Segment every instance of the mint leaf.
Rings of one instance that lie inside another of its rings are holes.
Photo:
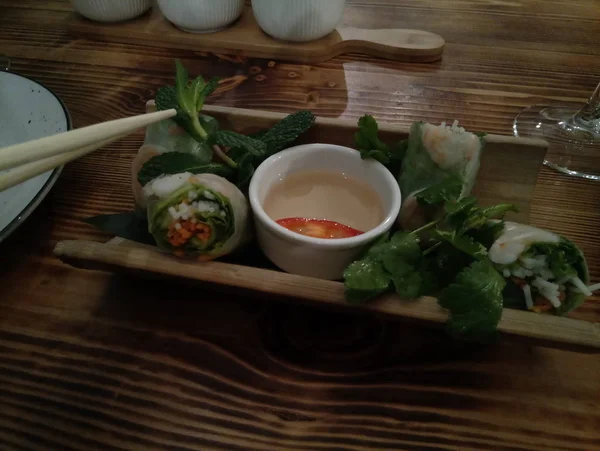
[[[266,151],[266,146],[263,142],[238,133],[230,131],[218,131],[211,136],[211,141],[215,144],[229,148],[238,148],[243,149],[247,152],[255,156],[263,156]]]
[[[219,78],[215,77],[205,84],[203,88],[196,101],[196,110],[199,111],[204,107],[204,104],[207,97],[214,92],[219,85]]]
[[[462,189],[462,180],[456,174],[445,179],[441,182],[433,185],[419,192],[415,196],[421,204],[436,205],[446,202],[456,202],[460,197]]]
[[[199,78],[189,86],[189,77],[187,71],[181,62],[177,58],[176,62],[176,79],[175,88],[177,103],[183,112],[188,116],[194,116],[197,112],[195,100],[204,85],[203,79]]]
[[[503,277],[496,271],[488,261],[477,261],[457,275],[456,281],[441,292],[438,298],[439,305],[450,311],[450,318],[447,324],[447,329],[452,335],[464,338],[485,341],[495,336],[498,324],[502,316],[503,302],[502,294],[505,284]]]
[[[168,152],[153,157],[144,164],[140,170],[137,177],[139,182],[143,186],[161,175],[174,174],[185,172],[189,172],[194,174],[209,173],[215,174],[230,179],[233,175],[233,170],[229,167],[223,164],[217,163],[207,163],[192,154],[177,152]]]
[[[299,137],[310,129],[314,125],[316,118],[310,111],[300,111],[289,115],[264,133],[255,134],[255,138],[263,142],[266,146],[267,151],[265,157],[270,156],[288,147]]]
[[[237,174],[236,185],[243,191],[249,184],[251,179],[254,174],[255,170],[253,163],[253,154],[247,153],[237,160],[238,167]]]
[[[345,297],[348,302],[357,304],[365,302],[378,296],[388,290],[391,282],[390,276],[385,270],[382,263],[371,257],[367,257],[351,264],[344,272],[344,277]]]
[[[175,88],[174,86],[166,86],[158,89],[155,96],[155,103],[158,111],[162,111],[172,109],[176,109],[178,113],[178,117],[181,116],[182,112],[177,102],[177,98]]]

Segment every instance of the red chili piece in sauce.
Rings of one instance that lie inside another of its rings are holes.
[[[280,225],[294,232],[310,237],[326,239],[332,239],[349,238],[363,234],[363,232],[342,224],[333,221],[316,219],[298,218],[287,218],[275,221]]]

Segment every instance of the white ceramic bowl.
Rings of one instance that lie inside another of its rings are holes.
[[[341,20],[346,0],[252,0],[252,5],[255,17],[262,30],[276,39],[289,41],[304,42],[319,39],[333,32]]]
[[[310,144],[291,148],[276,154],[264,161],[255,172],[249,188],[249,197],[255,221],[258,242],[265,255],[277,266],[287,272],[321,279],[336,280],[341,278],[346,267],[360,256],[366,246],[391,228],[399,212],[401,204],[401,193],[395,177],[381,164],[374,160],[363,160],[355,149],[327,144]],[[262,206],[268,193],[273,185],[289,175],[299,171],[325,169],[340,172],[369,184],[379,196],[382,202],[385,218],[377,227],[357,237],[338,239],[326,239],[314,238],[298,234],[281,226],[267,215]]]
[[[165,17],[172,23],[179,28],[187,32],[196,33],[207,33],[217,31],[226,27],[236,20],[242,13],[244,5],[244,0],[158,0],[158,6]]]
[[[152,7],[152,0],[71,0],[75,10],[85,17],[94,21],[107,22],[117,22],[131,19],[141,15]]]

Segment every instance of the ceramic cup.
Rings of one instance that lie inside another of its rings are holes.
[[[341,20],[346,0],[252,0],[252,5],[255,17],[262,30],[274,38],[287,41],[304,42],[319,39],[333,32]]]
[[[401,204],[401,193],[395,177],[380,163],[374,160],[363,160],[359,152],[350,148],[328,144],[310,144],[291,148],[278,153],[264,161],[257,169],[251,181],[249,189],[249,198],[254,217],[258,242],[265,255],[278,267],[290,273],[322,279],[336,280],[341,278],[346,267],[359,257],[367,246],[391,228],[399,212]],[[285,228],[269,217],[263,208],[263,204],[272,186],[294,172],[313,169],[338,171],[369,184],[375,191],[381,200],[384,213],[384,220],[374,228],[361,235],[349,238],[335,239],[314,238],[293,232]]]
[[[184,31],[194,33],[208,33],[217,31],[226,27],[236,20],[241,15],[244,5],[244,0],[158,0],[158,5],[161,11],[168,20],[176,26]]]
[[[152,0],[71,0],[73,6],[75,10],[88,19],[101,22],[117,22],[131,19],[140,16],[152,7]]]

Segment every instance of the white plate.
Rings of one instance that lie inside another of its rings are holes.
[[[23,76],[8,72],[0,71],[0,148],[34,139],[51,135],[71,129],[71,123],[70,116],[66,107],[58,97],[42,85]],[[35,177],[0,193],[0,242],[12,233],[31,213],[39,204],[48,193],[60,174],[62,167]]]

